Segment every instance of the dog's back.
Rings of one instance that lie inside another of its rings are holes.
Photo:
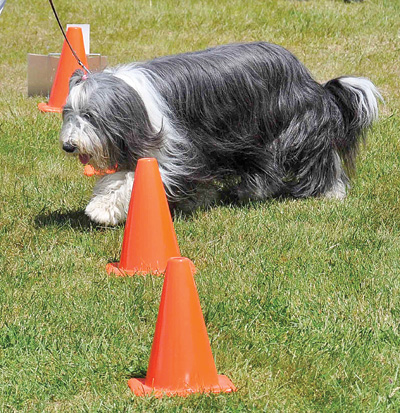
[[[224,150],[230,150],[229,145],[234,144],[234,152],[238,143],[230,134],[236,134],[240,141],[247,138],[251,140],[255,137],[264,143],[273,141],[289,119],[303,107],[313,103],[318,96],[322,99],[323,89],[313,79],[305,67],[287,50],[279,46],[263,42],[222,45],[202,51],[162,57],[138,65],[148,70],[157,88],[172,110],[189,129],[198,133],[221,137],[227,145]],[[291,97],[290,105],[281,99]]]
[[[223,175],[247,173],[273,164],[274,151],[270,148],[296,114],[313,105],[321,106],[325,90],[314,81],[308,71],[290,52],[279,46],[263,42],[225,45],[198,52],[188,53],[158,58],[135,66],[146,70],[171,111],[182,134],[188,137],[196,152],[195,159],[201,160],[203,173],[217,177]]]
[[[240,175],[244,186],[254,181],[254,175],[263,175],[264,189],[257,189],[260,198],[288,193],[294,196],[304,197],[327,193],[340,181],[340,189],[334,191],[336,196],[342,197],[348,180],[346,174],[341,170],[339,157],[344,161],[347,169],[352,169],[360,139],[375,118],[377,113],[376,90],[370,81],[358,81],[354,78],[337,79],[321,85],[315,81],[301,62],[287,50],[279,46],[263,42],[225,45],[197,52],[163,57],[138,65],[147,70],[158,90],[171,109],[172,115],[191,144],[191,150],[197,152],[193,156],[204,168],[195,166],[199,180],[206,176],[213,178],[231,174]]]

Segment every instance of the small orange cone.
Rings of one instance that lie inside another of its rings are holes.
[[[194,393],[204,393],[211,392],[215,393],[236,391],[235,385],[224,375],[218,375],[212,353],[201,308],[197,291],[192,273],[192,263],[188,258],[176,257],[168,261],[150,358],[146,378],[142,379],[133,378],[128,381],[128,385],[135,395],[140,396],[152,394],[157,397],[178,395],[185,396]]]
[[[96,169],[92,166],[88,164],[86,164],[84,168],[84,175],[88,177],[97,176],[103,176],[103,175],[115,173],[117,169],[117,167],[116,165],[114,169],[98,170]]]
[[[69,80],[74,71],[80,68],[79,64],[73,55],[66,41],[64,41],[63,47],[52,87],[48,104],[42,102],[38,104],[39,109],[44,112],[54,112],[61,113],[69,92]],[[80,27],[69,27],[67,31],[66,35],[72,47],[81,61],[86,67],[88,66],[84,46],[82,30]]]
[[[164,188],[159,171],[157,160],[153,158],[143,158],[138,161],[135,173],[134,182],[123,239],[120,262],[107,264],[106,269],[108,274],[125,275],[144,274],[149,273],[160,274],[164,272],[169,258],[175,256],[181,256]]]

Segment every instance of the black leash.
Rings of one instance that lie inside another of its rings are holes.
[[[59,18],[55,8],[52,0],[49,0],[49,2],[53,11],[54,15],[56,19],[60,29],[73,55],[77,61],[79,65],[87,72],[85,73],[89,74],[91,73],[89,69],[83,64],[72,47],[67,37]]]

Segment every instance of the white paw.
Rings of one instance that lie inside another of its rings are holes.
[[[114,226],[123,221],[126,220],[127,214],[124,209],[124,208],[119,205],[113,204],[108,204],[103,201],[97,197],[95,197],[90,201],[85,210],[86,215],[93,221],[99,224],[107,226]]]
[[[338,180],[329,191],[327,191],[324,195],[325,198],[330,199],[343,200],[346,198],[347,186],[348,185],[344,184],[341,180]]]
[[[126,220],[129,207],[130,198],[133,184],[134,172],[118,172],[113,174],[105,176],[99,179],[94,189],[92,198],[85,210],[90,219],[97,223],[108,226],[113,226]]]

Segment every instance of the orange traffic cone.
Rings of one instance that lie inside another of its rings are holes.
[[[77,61],[73,55],[66,41],[64,41],[63,47],[52,87],[48,104],[42,102],[38,104],[39,109],[44,112],[56,112],[61,113],[69,92],[69,80],[74,71],[80,67]],[[82,30],[80,27],[69,27],[67,31],[66,35],[72,47],[81,61],[86,67],[88,66],[84,46]]]
[[[196,287],[192,273],[192,264],[190,260],[182,257],[169,259],[167,266],[159,310],[146,379],[130,379],[127,383],[136,396],[141,396],[152,394],[157,397],[178,395],[184,396],[194,393],[214,392],[215,393],[236,391],[235,385],[225,376],[217,374]]]
[[[168,259],[174,256],[180,256],[180,252],[165,192],[159,170],[157,160],[153,158],[143,158],[138,161],[135,173],[134,182],[123,239],[120,262],[107,264],[106,270],[109,274],[113,273],[117,275],[132,275],[138,273],[144,274],[149,273],[161,274],[165,271]]]

